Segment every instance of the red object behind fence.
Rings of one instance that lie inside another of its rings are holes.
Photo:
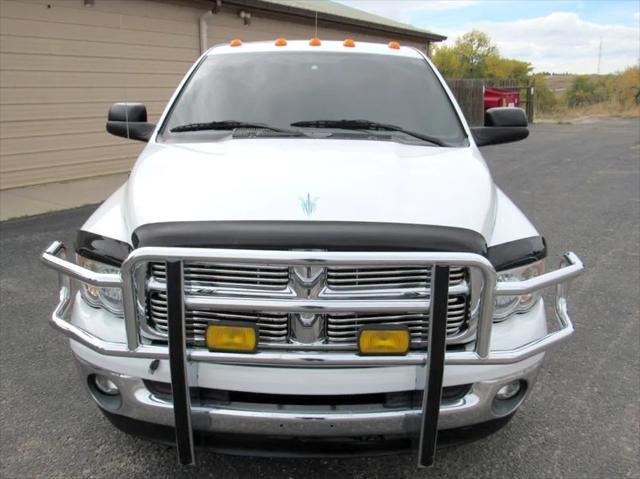
[[[484,110],[495,107],[520,107],[520,92],[502,88],[490,87],[485,87],[484,98]]]

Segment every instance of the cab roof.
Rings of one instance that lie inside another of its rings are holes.
[[[276,39],[271,41],[249,42],[243,42],[238,46],[232,46],[228,43],[214,46],[207,51],[206,56],[231,53],[236,54],[260,52],[280,52],[284,53],[294,51],[332,52],[349,53],[358,53],[381,54],[406,57],[421,58],[421,53],[415,47],[406,47],[400,44],[400,48],[396,49],[392,48],[386,43],[382,43],[360,42],[355,39],[355,46],[351,47],[344,46],[344,40],[337,41],[333,40],[324,40],[320,39],[322,45],[316,46],[311,46],[308,40],[288,40],[285,46],[276,46]]]

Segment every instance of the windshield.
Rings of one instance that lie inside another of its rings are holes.
[[[208,56],[196,70],[176,101],[163,128],[163,136],[174,138],[187,134],[179,128],[188,125],[230,121],[268,125],[274,128],[291,129],[292,124],[298,123],[297,130],[307,133],[319,128],[341,130],[336,120],[362,120],[396,126],[404,130],[440,140],[445,144],[455,146],[467,145],[466,135],[450,101],[431,68],[424,59],[362,53],[310,52],[257,52],[242,54],[221,54]],[[387,136],[402,137],[402,131],[380,131]],[[422,141],[415,136],[405,135],[407,141]]]

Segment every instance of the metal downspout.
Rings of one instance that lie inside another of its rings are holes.
[[[200,50],[200,54],[203,54],[208,48],[208,29],[207,20],[214,15],[213,10],[209,10],[199,17],[199,34]]]

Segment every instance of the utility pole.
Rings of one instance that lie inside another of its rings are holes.
[[[602,37],[600,37],[599,47],[598,56],[597,70],[597,74],[600,75],[601,71],[601,67],[602,51]]]

